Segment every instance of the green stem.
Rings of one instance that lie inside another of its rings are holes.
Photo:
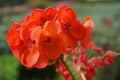
[[[88,55],[88,59],[90,59],[92,55],[93,50],[91,51],[90,51]]]
[[[115,56],[120,56],[120,53],[116,53]]]
[[[15,22],[13,20],[7,17],[6,18],[7,20],[12,23]]]
[[[72,73],[65,62],[62,58],[61,56],[60,58],[61,62],[62,62],[70,74],[73,80],[76,80]]]

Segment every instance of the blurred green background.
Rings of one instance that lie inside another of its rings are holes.
[[[36,69],[28,70],[19,63],[18,59],[13,56],[6,42],[6,34],[8,30],[11,26],[11,23],[7,20],[6,16],[7,17],[17,22],[18,22],[24,18],[27,14],[31,13],[34,8],[41,8],[43,9],[47,7],[48,6],[56,7],[58,5],[62,4],[66,4],[73,8],[76,12],[78,16],[78,18],[82,21],[85,16],[89,16],[92,17],[95,23],[95,25],[94,29],[92,33],[92,39],[96,44],[97,46],[102,47],[105,51],[110,49],[111,50],[116,51],[120,53],[120,4],[119,0],[0,0],[0,80],[62,80],[62,78],[59,74],[55,72],[55,70],[54,66],[51,66],[46,68],[42,70],[40,69]],[[115,65],[111,66],[106,66],[106,68],[101,70],[102,69],[96,69],[96,70],[98,73],[96,77],[94,77],[94,80],[120,80],[120,57],[116,57],[114,61],[115,63]]]

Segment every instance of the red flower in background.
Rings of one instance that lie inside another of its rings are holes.
[[[112,64],[114,64],[115,52],[110,51],[106,51],[105,55],[104,56],[104,63],[109,65],[110,64],[114,65]]]

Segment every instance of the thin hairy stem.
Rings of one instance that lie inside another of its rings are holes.
[[[70,74],[73,80],[76,80],[74,76],[70,70],[65,62],[61,56],[60,58],[61,62],[62,62]]]

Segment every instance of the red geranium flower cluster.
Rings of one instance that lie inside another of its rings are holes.
[[[78,20],[77,16],[74,10],[68,6],[64,5],[65,6],[59,6],[56,8],[49,7],[44,10],[40,9],[36,9],[24,19],[19,23],[13,22],[12,24],[12,28],[9,30],[6,38],[14,56],[18,57],[18,58],[22,64],[28,68],[43,68],[47,66],[48,65],[52,65],[57,63],[60,62],[57,66],[57,71],[61,73],[65,79],[66,80],[72,80],[72,78],[67,70],[60,60],[61,56],[63,56],[64,60],[62,61],[66,61],[69,53],[72,53],[73,57],[74,69],[77,72],[83,73],[88,80],[91,80],[92,78],[96,73],[95,74],[95,69],[96,67],[100,67],[100,68],[104,66],[104,62],[106,64],[113,64],[114,52],[108,51],[104,54],[104,53],[101,48],[97,48],[91,40],[91,32],[94,26],[94,24],[93,20],[89,17],[85,17],[84,21],[80,23],[80,20]],[[88,49],[97,51],[99,53],[105,56],[99,57],[94,57],[90,59],[88,59],[88,55],[86,53]],[[82,79],[81,75],[80,78]]]
[[[66,52],[66,54],[64,54],[64,61],[66,61],[67,63],[68,56],[71,51],[72,53],[72,58],[73,66],[72,64],[74,72],[72,73],[76,74],[77,78],[79,78],[81,80],[93,80],[93,77],[97,75],[95,74],[97,74],[95,70],[97,68],[101,68],[102,70],[105,66],[106,65],[114,64],[115,52],[110,51],[110,50],[105,52],[104,54],[104,52],[101,48],[94,46],[96,45],[92,42],[89,42],[87,49],[84,48],[79,46],[73,49],[68,49]],[[63,66],[63,63],[59,63],[61,64],[56,68],[56,71],[60,73],[63,76],[64,80],[74,80],[76,79],[72,79],[70,74],[69,73],[65,68],[65,66]],[[91,53],[87,53],[88,51],[88,50],[92,52],[95,51],[97,52],[99,56],[93,57],[95,56],[91,57],[93,56],[90,57]]]
[[[69,47],[73,48],[77,47],[77,41],[81,41],[81,45],[84,47],[86,47],[86,45],[89,41],[90,37],[90,32],[93,25],[92,19],[90,17],[86,17],[86,18],[83,24],[78,20],[76,14],[73,9],[67,6],[60,6],[55,9],[50,7],[44,10],[40,9],[36,9],[23,20],[19,23],[15,23],[17,22],[12,23],[12,27],[8,32],[7,37],[7,41],[14,55],[18,57],[21,63],[25,66],[29,68],[35,67],[38,68],[43,68],[48,65],[50,60],[54,61],[57,60],[64,51]]]

